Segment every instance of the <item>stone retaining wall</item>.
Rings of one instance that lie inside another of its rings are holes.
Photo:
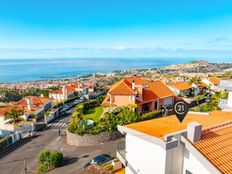
[[[68,130],[67,132],[67,142],[69,145],[78,146],[88,146],[97,145],[102,143],[106,143],[123,137],[123,136],[119,131],[109,132],[103,132],[99,134],[95,135],[85,134],[83,136],[76,134],[70,133]]]

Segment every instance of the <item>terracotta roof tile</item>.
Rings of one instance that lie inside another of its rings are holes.
[[[226,126],[219,129],[211,130],[207,132],[202,135],[201,140],[193,144],[207,159],[223,173],[228,174],[232,174],[232,125],[228,126]]]
[[[151,82],[150,85],[151,90],[160,98],[165,98],[170,96],[174,96],[175,95],[162,81],[158,80],[158,81]]]
[[[178,83],[173,83],[169,85],[177,89],[181,90],[185,90],[193,88],[189,83],[185,82],[176,82]]]
[[[126,78],[118,82],[112,86],[108,92],[109,94],[116,95],[136,95],[138,91],[138,85],[144,85],[148,86],[143,88],[143,92],[142,101],[138,100],[136,100],[136,103],[139,104],[148,102],[156,100],[158,98],[163,98],[171,96],[174,96],[174,94],[163,82],[159,81],[151,82],[141,78],[131,77],[133,78]],[[135,84],[135,90],[132,90],[132,84],[133,80]]]
[[[213,111],[215,112],[211,112],[209,116],[203,115],[189,114],[187,115],[182,123],[180,123],[175,115],[150,120],[126,125],[126,127],[142,132],[146,134],[160,138],[163,138],[164,135],[174,132],[184,130],[187,128],[188,123],[195,121],[201,123],[203,126],[203,128],[206,128],[212,125],[213,125],[225,122],[229,120],[232,120],[232,112]]]
[[[120,81],[113,85],[109,91],[107,92],[111,94],[126,95],[135,95],[136,93],[136,92],[132,90],[130,84],[124,79]]]

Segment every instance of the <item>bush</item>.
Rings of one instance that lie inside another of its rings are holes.
[[[142,116],[140,120],[143,121],[155,118],[159,116],[161,116],[162,112],[161,110],[157,110],[159,111],[155,111],[147,113],[143,115]]]
[[[49,164],[50,162],[50,151],[49,151],[45,149],[40,153],[40,154],[38,159],[40,164]]]
[[[48,150],[44,149],[40,154],[38,160],[40,164],[40,165],[39,169],[37,173],[40,174],[46,173],[47,172],[51,170],[56,167],[61,166],[63,163],[63,154],[59,152],[51,152]]]
[[[207,112],[212,111],[212,107],[209,105],[205,105],[201,107],[200,110],[202,112]]]
[[[61,166],[63,163],[63,154],[59,152],[51,152],[50,157],[50,165],[51,165],[55,167]]]
[[[46,173],[54,168],[54,167],[47,164],[41,164],[37,173],[38,174],[42,174]]]

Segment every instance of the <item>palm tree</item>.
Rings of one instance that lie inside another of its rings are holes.
[[[200,83],[201,85],[201,78],[199,76],[195,76],[190,79],[190,84],[196,84],[198,86]]]
[[[14,125],[16,125],[17,121],[21,120],[20,119],[20,115],[21,117],[23,115],[23,111],[21,110],[19,110],[15,107],[13,107],[10,112],[5,112],[4,115],[4,120],[9,120],[7,119],[13,120]]]

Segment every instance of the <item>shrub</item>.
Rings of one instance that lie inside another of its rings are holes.
[[[143,121],[155,118],[161,115],[162,113],[162,111],[160,110],[156,111],[155,111],[147,113],[143,115],[142,116],[140,120]]]
[[[46,173],[54,168],[54,167],[47,164],[41,164],[37,173],[38,174],[42,174]]]
[[[205,105],[201,107],[200,110],[202,112],[207,112],[212,111],[212,107],[209,105]]]
[[[50,162],[50,151],[49,151],[45,149],[40,153],[40,154],[38,159],[40,164],[49,164]]]
[[[55,167],[61,166],[63,163],[63,154],[59,152],[51,152],[50,157],[50,165],[51,165]]]
[[[61,166],[63,163],[63,154],[59,152],[51,152],[45,149],[40,153],[38,160],[40,164],[40,165],[39,169],[37,173],[40,174],[46,173],[47,172],[51,170],[56,167]]]

